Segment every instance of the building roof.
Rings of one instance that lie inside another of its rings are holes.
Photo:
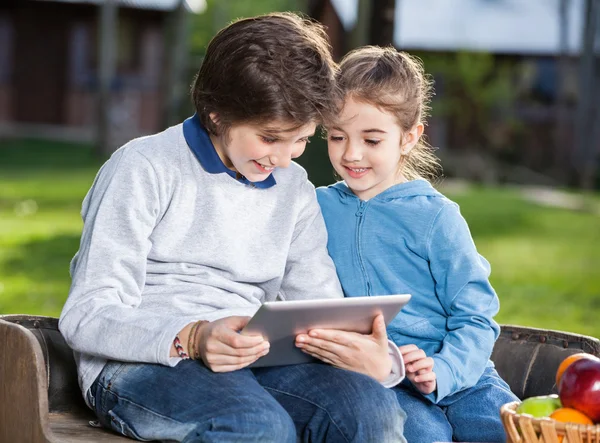
[[[115,0],[118,6],[131,8],[164,11],[168,11],[176,9],[180,2],[180,0]],[[197,13],[202,13],[206,8],[206,0],[184,0],[186,7],[190,12]],[[54,1],[70,3],[87,4],[93,4],[97,5],[102,4],[107,0],[36,0],[39,1]]]
[[[560,52],[560,16],[559,12],[560,0],[396,0],[394,42],[399,48],[445,51],[470,50],[512,54],[556,54]],[[572,53],[580,53],[584,23],[584,0],[568,0],[568,50]],[[357,20],[358,0],[330,0],[345,29],[351,29]]]

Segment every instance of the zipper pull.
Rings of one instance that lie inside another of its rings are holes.
[[[359,207],[356,213],[354,214],[358,217],[361,217],[363,215],[364,211],[365,202],[361,201],[359,205]]]

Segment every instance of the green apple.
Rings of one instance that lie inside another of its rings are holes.
[[[552,395],[531,397],[523,400],[516,410],[517,413],[522,414],[529,414],[535,417],[546,417],[553,413],[554,411],[562,406],[558,395]]]

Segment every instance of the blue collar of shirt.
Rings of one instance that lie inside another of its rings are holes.
[[[183,122],[183,133],[187,144],[198,160],[205,171],[212,174],[226,173],[236,181],[259,188],[269,188],[276,184],[275,179],[271,173],[265,180],[258,182],[251,182],[237,172],[231,170],[225,166],[215,149],[213,144],[206,130],[203,126],[198,115],[194,114]]]

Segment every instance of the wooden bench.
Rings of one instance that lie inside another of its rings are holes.
[[[72,353],[58,330],[57,318],[22,315],[0,315],[0,443],[28,443],[123,442],[131,440],[104,429],[92,427],[89,423],[95,417],[86,406],[78,386],[76,368]],[[503,325],[501,335],[495,346],[492,358],[500,374],[519,398],[548,394],[556,391],[554,380],[557,367],[567,355],[583,351],[600,356],[600,341],[594,338],[566,332]]]

